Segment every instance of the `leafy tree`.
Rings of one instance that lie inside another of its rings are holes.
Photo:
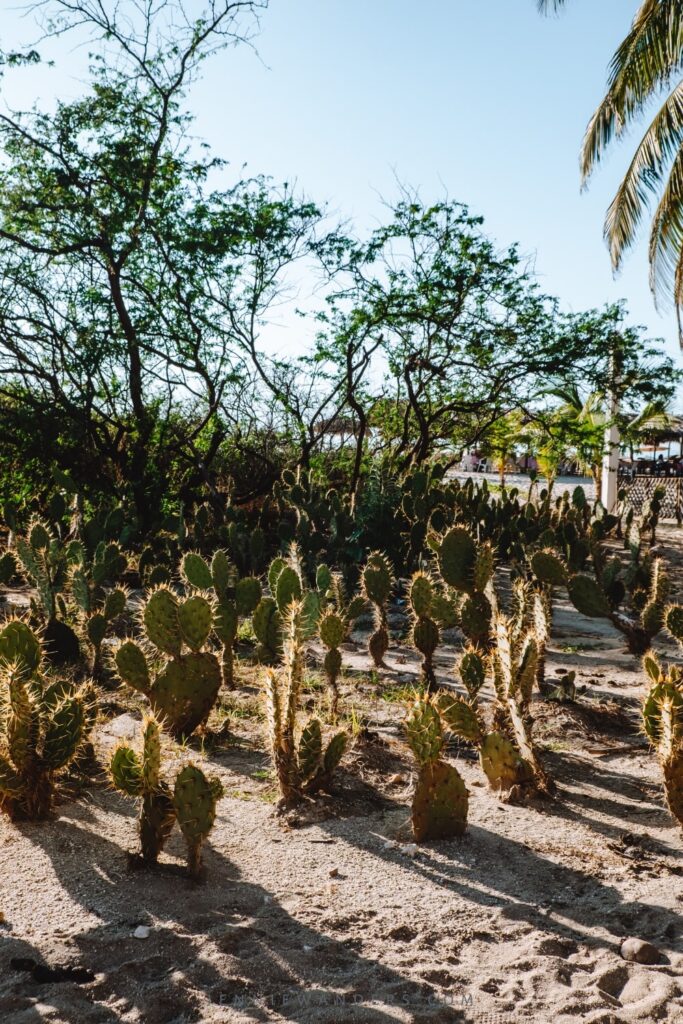
[[[66,463],[78,480],[80,467],[97,465],[99,475],[115,492],[130,486],[138,513],[144,521],[157,510],[170,469],[183,463],[192,478],[215,494],[210,468],[232,427],[239,435],[259,364],[245,364],[244,353],[253,351],[268,307],[279,294],[286,269],[310,247],[312,230],[321,212],[286,188],[277,192],[262,179],[241,182],[227,190],[209,190],[209,175],[222,169],[219,161],[197,156],[187,140],[191,120],[183,109],[186,92],[207,55],[249,36],[242,22],[263,4],[226,0],[211,3],[192,21],[181,4],[168,2],[114,6],[111,16],[97,0],[55,1],[45,5],[54,15],[49,32],[88,31],[96,37],[89,93],[72,103],[58,101],[54,113],[0,114],[0,143],[4,157],[0,173],[0,385],[1,412],[10,419],[18,394],[34,416],[35,430],[50,445],[51,415],[57,409],[67,432],[78,438],[78,449]]]

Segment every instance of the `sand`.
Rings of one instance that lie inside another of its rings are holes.
[[[683,1020],[683,834],[666,810],[656,760],[639,731],[638,708],[643,688],[643,673],[610,625],[583,618],[559,602],[547,674],[574,667],[586,692],[570,705],[535,699],[536,736],[559,788],[558,797],[525,807],[506,805],[491,795],[472,752],[456,744],[448,751],[470,789],[470,820],[465,838],[413,846],[408,825],[413,766],[399,737],[403,705],[390,698],[418,672],[415,656],[399,644],[391,645],[387,670],[372,677],[357,634],[344,652],[347,671],[342,690],[346,709],[353,707],[357,735],[334,794],[284,819],[275,813],[268,759],[263,749],[253,675],[243,670],[243,689],[228,700],[230,737],[188,753],[221,776],[227,792],[205,853],[205,879],[198,884],[184,876],[182,837],[174,836],[157,871],[132,870],[126,852],[135,845],[133,804],[98,783],[59,807],[53,822],[15,825],[0,821],[0,1021],[14,1024],[50,1021],[68,1024],[293,1021],[303,1024],[473,1021],[482,1024],[613,1024]],[[100,728],[96,743],[103,757],[118,739],[134,732],[139,713],[134,706]],[[661,962],[651,967],[623,960],[620,942],[631,936],[650,941],[661,951]],[[682,586],[680,533],[664,527],[661,546]],[[443,682],[450,681],[455,650],[445,645],[436,659]],[[656,644],[667,656],[680,656],[671,641]],[[149,929],[146,939],[134,937],[140,925]],[[320,691],[311,689],[310,704],[320,701]]]

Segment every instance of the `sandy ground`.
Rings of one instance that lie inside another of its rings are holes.
[[[183,840],[174,836],[157,872],[131,870],[126,851],[135,845],[133,805],[99,784],[61,806],[54,822],[0,826],[0,1021],[16,1024],[50,1021],[71,1024],[294,1021],[303,1024],[469,1021],[481,1024],[683,1022],[683,835],[665,809],[656,762],[639,731],[637,712],[644,682],[638,662],[623,652],[622,637],[605,624],[585,619],[559,603],[548,672],[574,667],[586,692],[573,705],[535,701],[536,736],[560,788],[557,798],[526,808],[502,804],[489,793],[472,752],[457,746],[450,751],[470,790],[470,824],[464,839],[412,846],[409,827],[411,764],[400,741],[400,691],[418,672],[414,655],[396,643],[388,655],[389,670],[373,677],[360,645],[347,644],[344,699],[359,732],[333,794],[287,820],[276,818],[254,687],[247,685],[225,702],[231,736],[191,754],[220,774],[228,793],[205,853],[206,880],[194,884],[182,874]],[[619,953],[622,939],[633,936],[655,943],[663,957],[654,967],[625,961]],[[107,722],[97,737],[102,751],[134,729],[137,712]],[[664,528],[661,544],[683,586],[680,533]],[[442,681],[450,681],[455,651],[446,645],[437,658]],[[140,924],[151,929],[144,940],[132,935]],[[321,701],[321,691],[312,685],[309,704]],[[676,657],[674,645],[663,641],[661,650]]]

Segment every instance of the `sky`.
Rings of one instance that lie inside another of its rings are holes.
[[[418,189],[426,201],[447,197],[467,203],[473,213],[484,215],[486,231],[502,246],[515,242],[533,262],[542,289],[559,298],[566,309],[577,311],[623,298],[628,302],[630,322],[644,325],[651,337],[664,337],[667,351],[682,365],[674,314],[655,310],[648,286],[646,248],[642,242],[627,259],[624,270],[615,281],[602,236],[603,215],[629,158],[629,143],[615,147],[585,193],[580,192],[578,153],[586,122],[604,93],[609,58],[627,31],[638,0],[571,0],[563,16],[540,17],[534,0],[272,0],[262,19],[257,55],[245,47],[224,52],[211,60],[191,94],[191,107],[197,117],[196,132],[238,172],[269,174],[277,181],[295,181],[310,196],[353,222],[360,233],[370,230],[385,216],[383,202],[397,196],[397,180]],[[55,50],[55,71],[22,72],[1,88],[0,97],[16,106],[81,91],[80,60],[64,42]],[[8,47],[28,30],[11,3],[0,0],[0,46]]]

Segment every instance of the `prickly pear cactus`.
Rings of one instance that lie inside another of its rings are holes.
[[[163,848],[172,831],[175,821],[175,810],[170,788],[161,778],[161,748],[159,724],[155,718],[149,716],[143,723],[142,755],[140,757],[131,747],[119,746],[112,755],[109,766],[109,776],[113,786],[128,796],[141,799],[138,821],[138,832],[141,858],[147,864],[156,864]]]
[[[385,667],[384,658],[389,646],[389,636],[387,618],[387,607],[394,581],[392,568],[387,558],[379,552],[373,552],[369,557],[362,574],[363,595],[372,604],[375,623],[375,629],[369,640],[369,652],[376,667]]]
[[[338,679],[342,664],[342,657],[339,649],[347,634],[348,625],[344,620],[341,615],[334,611],[328,611],[321,618],[318,625],[319,636],[326,649],[323,665],[328,686],[330,692],[331,704],[330,712],[333,720],[337,718],[339,696]]]
[[[531,736],[531,720],[528,712],[535,682],[538,657],[538,643],[532,631],[515,638],[511,621],[500,614],[495,621],[494,679],[499,713],[495,719],[507,725],[517,750],[526,764],[531,769],[533,784],[538,791],[549,795],[554,792],[554,783],[539,761]]]
[[[214,597],[212,627],[222,646],[222,676],[224,685],[228,688],[234,687],[234,650],[240,619],[252,615],[261,600],[261,583],[256,577],[240,578],[226,551],[218,549],[214,554],[210,564],[197,552],[189,552],[184,556],[181,565],[181,575],[186,585]]]
[[[94,723],[96,715],[93,692],[89,687],[62,680],[52,681],[41,675],[44,657],[40,639],[21,620],[10,620],[0,632],[0,706],[4,707],[0,719],[0,807],[11,817],[38,819],[47,817],[52,809],[61,772],[73,762]]]
[[[422,698],[415,702],[405,726],[406,736],[417,763],[418,772],[412,805],[412,826],[416,842],[462,836],[467,826],[468,792],[457,770],[440,758],[444,740],[439,713],[429,698]]]
[[[565,586],[568,574],[567,569],[560,557],[552,549],[546,548],[533,553],[530,558],[530,566],[533,573],[540,582],[549,586]]]
[[[332,776],[346,749],[347,735],[344,731],[336,732],[324,746],[320,722],[315,718],[305,724],[298,741],[295,737],[303,672],[304,643],[306,634],[304,603],[293,599],[286,609],[283,626],[284,640],[284,656],[282,669],[278,672],[269,669],[265,678],[264,694],[269,746],[277,779],[280,796],[280,807],[289,807],[301,800],[305,794],[312,794],[321,788],[329,786]]]
[[[409,602],[413,616],[412,643],[422,656],[422,685],[427,693],[433,692],[436,686],[436,679],[433,663],[433,658],[440,640],[439,628],[433,616],[434,612],[435,585],[430,576],[422,572],[416,572],[412,578],[409,590]]]
[[[215,821],[217,800],[223,795],[223,787],[217,778],[208,779],[196,765],[188,764],[179,773],[176,778],[173,793],[173,804],[177,821],[186,841],[188,871],[191,877],[198,877],[200,872],[202,846],[209,835]]]
[[[157,649],[153,665],[161,664],[155,672],[140,644],[129,639],[116,650],[115,663],[119,676],[127,684],[147,696],[156,715],[176,738],[186,737],[206,721],[216,701],[221,683],[221,669],[215,654],[202,649],[212,629],[213,613],[211,604],[198,594],[181,601],[168,588],[159,588],[150,595],[143,609],[142,620],[146,642]]]
[[[683,828],[683,674],[679,667],[673,666],[664,672],[654,658],[652,663],[645,666],[651,678],[656,679],[644,701],[642,712],[644,729],[658,756],[661,766],[667,803],[672,814]]]
[[[458,667],[458,672],[461,680],[470,699],[475,699],[486,680],[486,659],[477,648],[467,648],[461,658]]]
[[[43,635],[46,656],[55,665],[79,661],[80,649],[77,635],[65,620],[66,608],[64,598],[70,567],[82,559],[82,545],[77,541],[66,544],[41,520],[34,518],[30,523],[26,536],[16,538],[16,551],[23,571],[35,589],[37,600],[31,604],[35,612],[44,621],[45,627]]]
[[[472,593],[475,587],[475,571],[477,560],[477,549],[476,542],[466,527],[456,526],[447,532],[442,541],[438,551],[438,557],[440,573],[446,584],[456,590],[466,593]]]

